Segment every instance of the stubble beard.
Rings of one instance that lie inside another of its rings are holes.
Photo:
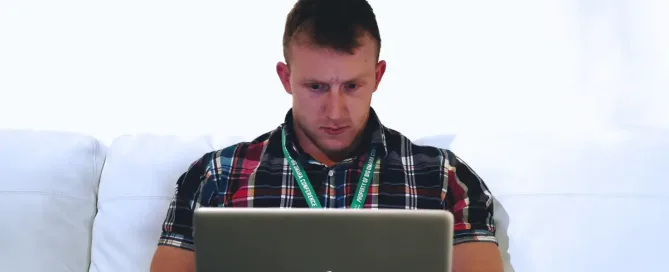
[[[304,135],[309,141],[315,147],[322,153],[326,156],[331,160],[337,162],[341,161],[347,158],[350,153],[356,148],[362,139],[362,134],[367,126],[366,125],[366,121],[363,127],[360,131],[356,131],[355,135],[349,143],[343,148],[334,149],[326,147],[319,139],[317,132],[311,131],[302,124],[299,119],[293,116],[293,124],[297,129],[301,130]],[[369,119],[369,116],[366,118]]]
[[[303,133],[313,146],[317,148],[317,149],[331,160],[336,162],[344,160],[353,150],[359,141],[359,137],[358,137],[361,132],[356,132],[356,137],[354,137],[352,141],[345,146],[347,147],[335,149],[329,148],[322,144],[316,132],[311,131],[301,124],[298,118],[294,118],[293,124],[298,127]]]

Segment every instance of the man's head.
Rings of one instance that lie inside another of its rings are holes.
[[[312,146],[331,158],[339,156],[348,152],[364,129],[368,118],[372,95],[376,90],[385,71],[385,61],[378,61],[381,41],[375,16],[371,7],[366,0],[299,0],[289,14],[286,22],[283,40],[283,47],[286,63],[278,63],[276,69],[285,89],[293,98],[293,121],[296,133],[302,146]]]

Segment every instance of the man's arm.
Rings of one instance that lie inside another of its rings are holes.
[[[444,208],[452,212],[455,223],[454,227],[453,272],[503,272],[503,265],[495,236],[495,225],[493,219],[493,202],[492,195],[485,184],[479,177],[466,163],[449,151],[445,151],[448,163],[445,167],[444,187],[442,195]]]
[[[194,242],[192,221],[193,222],[194,209],[204,203],[206,205],[209,200],[199,198],[202,193],[201,188],[206,187],[203,183],[207,180],[206,170],[207,154],[199,160],[193,163],[187,171],[179,177],[174,196],[169,206],[166,218],[162,227],[162,231],[156,252],[153,257],[151,264],[150,271],[155,272],[195,272],[195,267]]]
[[[503,272],[503,265],[499,250],[496,244],[485,242],[469,242],[467,243],[462,243],[454,246],[453,251],[453,255],[452,272]]]
[[[170,246],[159,245],[155,253],[151,264],[150,271],[155,272],[195,272],[195,258],[194,251],[186,250]]]

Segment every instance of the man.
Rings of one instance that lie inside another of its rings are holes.
[[[377,89],[386,69],[386,62],[378,60],[381,41],[374,13],[366,0],[299,0],[288,15],[283,40],[285,63],[277,63],[276,70],[285,90],[293,99],[292,109],[287,113],[284,124],[250,142],[241,143],[206,154],[198,160],[178,179],[176,192],[169,209],[150,271],[194,271],[193,212],[198,207],[210,206],[225,207],[307,207],[343,208],[350,207],[404,209],[447,209],[453,213],[456,222],[455,227],[453,258],[453,271],[502,271],[501,259],[494,235],[493,211],[491,195],[484,183],[465,163],[448,150],[415,145],[399,133],[383,126],[370,106],[372,95]],[[371,158],[374,162],[372,182],[363,201],[354,198],[364,161]],[[306,173],[309,184],[298,184],[293,177]]]

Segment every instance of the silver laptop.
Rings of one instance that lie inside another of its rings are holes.
[[[196,272],[271,272],[383,272],[394,271],[449,272],[451,265],[453,230],[453,217],[449,212],[441,210],[375,210],[331,209],[198,208],[195,212],[194,225],[196,264]]]

